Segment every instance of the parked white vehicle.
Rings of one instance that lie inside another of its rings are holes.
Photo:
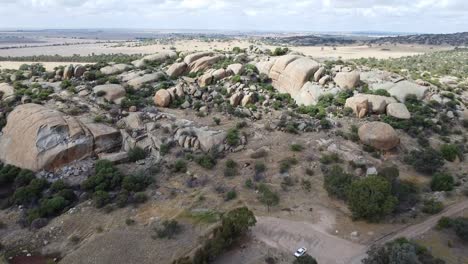
[[[294,254],[294,256],[298,258],[299,257],[304,256],[307,251],[307,249],[303,247],[299,248]]]

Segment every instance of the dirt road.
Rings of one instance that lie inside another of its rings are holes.
[[[366,251],[371,245],[378,244],[383,244],[387,242],[400,237],[415,238],[425,233],[435,226],[440,218],[454,216],[462,212],[468,208],[468,199],[448,207],[442,212],[436,215],[430,217],[420,223],[405,227],[376,240],[369,245],[363,245],[333,236],[323,231],[318,227],[313,224],[305,222],[298,222],[289,220],[270,217],[257,217],[257,225],[253,228],[252,233],[255,238],[263,242],[269,246],[289,252],[293,252],[299,247],[304,246],[308,248],[308,252],[317,259],[319,263],[328,264],[340,264],[342,263],[359,264],[366,255]]]
[[[315,257],[322,264],[348,264],[350,259],[362,252],[365,252],[366,247],[362,245],[334,236],[320,230],[320,228],[308,222],[299,222],[271,217],[257,217],[257,225],[252,229],[252,233],[255,238],[263,242],[269,246],[287,251],[292,253],[298,248],[304,246],[308,248],[309,254]]]

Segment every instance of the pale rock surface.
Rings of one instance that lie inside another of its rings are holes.
[[[156,106],[164,107],[168,107],[170,105],[171,101],[171,97],[170,93],[166,90],[165,89],[161,89],[157,91],[154,97],[154,102]]]
[[[111,75],[120,73],[130,68],[130,66],[126,64],[116,64],[112,65],[106,66],[100,69],[101,73],[105,74],[106,75]]]
[[[95,94],[103,92],[105,93],[104,97],[107,101],[117,103],[119,103],[122,98],[126,96],[126,91],[122,85],[116,84],[103,84],[105,85],[100,85],[93,88],[93,91]]]
[[[356,88],[360,81],[360,73],[355,71],[351,72],[341,72],[337,73],[334,79],[335,83],[341,88],[346,89],[352,89]]]
[[[232,64],[227,67],[227,71],[230,71],[235,75],[243,74],[241,73],[244,71],[244,67],[243,65],[238,63],[239,64]]]
[[[14,87],[6,83],[1,83],[0,86],[0,99],[3,101],[10,101],[14,99],[15,97],[15,92]]]
[[[164,78],[164,74],[160,72],[156,72],[156,73],[145,74],[145,75],[137,77],[128,81],[128,85],[132,86],[132,87],[137,89],[144,85],[144,84],[152,82],[155,82]]]
[[[91,129],[86,126],[83,122],[73,117],[37,104],[25,104],[18,106],[9,114],[6,125],[3,130],[3,134],[0,138],[0,160],[6,163],[35,171],[42,170],[53,170],[71,162],[92,156],[94,153],[116,147],[107,144],[109,135],[113,139],[118,135],[114,130],[103,125],[91,125]],[[114,139],[109,141],[117,143]]]
[[[187,69],[187,65],[185,62],[181,62],[179,63],[175,63],[173,64],[167,69],[166,74],[172,78],[176,78],[184,74]]]
[[[345,107],[351,108],[358,118],[362,118],[366,116],[368,112],[369,108],[369,103],[367,98],[363,97],[355,97],[357,96],[349,98],[346,100]]]
[[[161,63],[167,60],[168,59],[176,58],[177,57],[177,53],[173,51],[164,51],[166,52],[161,52],[156,54],[148,55],[139,60],[133,61],[132,63],[135,67],[140,68],[146,65],[146,62],[159,62]]]
[[[411,114],[408,110],[405,104],[399,103],[391,103],[387,105],[387,110],[386,108],[387,114],[387,115],[400,119],[409,119],[411,118]]]
[[[373,147],[379,150],[389,150],[394,148],[400,144],[400,140],[396,132],[393,127],[386,123],[380,122],[371,122],[365,124],[359,128],[358,133],[360,140],[365,144]]]

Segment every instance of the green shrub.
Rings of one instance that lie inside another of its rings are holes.
[[[317,263],[316,259],[311,256],[307,254],[305,255],[304,255],[295,259],[293,262],[293,264],[317,264]]]
[[[320,159],[320,162],[323,164],[328,165],[334,163],[339,163],[342,161],[337,153],[332,153],[330,154],[323,154]]]
[[[386,264],[391,264],[396,263],[417,264],[421,263],[428,264],[441,264],[446,263],[439,259],[434,258],[427,249],[413,242],[411,242],[404,238],[398,238],[398,239],[388,242],[383,245],[373,246],[368,250],[366,258],[361,262],[364,264],[375,264],[379,263]]]
[[[128,152],[129,161],[131,162],[135,162],[146,158],[146,153],[142,148],[138,147],[133,147],[135,148],[131,148]]]
[[[262,162],[257,162],[255,165],[255,172],[258,173],[262,173],[266,171],[266,165]]]
[[[276,48],[275,49],[272,54],[272,56],[280,56],[284,55],[288,53],[289,49],[285,47],[285,48],[278,47]]]
[[[453,190],[454,186],[454,179],[451,175],[444,173],[437,173],[433,175],[431,182],[431,189],[434,191],[449,191]]]
[[[92,176],[85,180],[82,184],[82,188],[87,191],[93,192],[100,191],[109,191],[117,189],[121,185],[122,177],[121,173],[113,166],[112,162],[105,160],[100,160],[96,162],[95,167],[96,173]]]
[[[280,173],[284,173],[288,172],[291,168],[293,166],[298,164],[298,162],[296,158],[290,157],[285,159],[280,162]]]
[[[353,218],[357,219],[361,218],[372,221],[377,221],[394,211],[398,201],[396,197],[392,195],[390,182],[386,179],[380,176],[369,176],[365,178],[353,181],[351,184],[347,195],[349,208],[353,214]]]
[[[175,220],[166,220],[162,223],[162,227],[157,229],[156,228],[157,237],[160,238],[164,238],[171,239],[182,231],[182,226]]]
[[[444,160],[440,153],[435,150],[431,148],[427,148],[419,151],[415,150],[410,152],[410,154],[406,155],[404,159],[406,163],[411,165],[419,172],[427,174],[433,173],[439,170],[444,164]]]
[[[453,220],[453,226],[458,237],[464,241],[468,241],[468,218],[460,217]]]
[[[338,198],[338,199],[347,200],[347,195],[350,187],[353,180],[353,175],[346,173],[340,166],[336,165],[324,173],[324,187],[330,196]]]
[[[148,176],[141,174],[137,174],[139,175],[130,175],[123,177],[122,184],[122,188],[127,191],[132,192],[140,192],[144,190],[152,183],[152,179]]]
[[[295,152],[299,152],[303,151],[304,147],[303,145],[297,144],[293,144],[291,145],[290,146],[290,150]]]
[[[232,177],[238,175],[238,169],[237,171],[238,164],[234,161],[230,159],[229,158],[226,162],[224,172],[224,176],[228,177]]]
[[[270,208],[270,207],[278,205],[280,200],[278,194],[275,192],[274,192],[264,184],[260,184],[258,188],[259,193],[258,200],[262,203],[266,205],[268,209],[269,212]]]
[[[448,217],[443,217],[439,219],[437,226],[438,229],[444,229],[451,228],[453,223],[452,224],[452,220]]]
[[[196,162],[202,167],[206,169],[213,169],[216,164],[216,159],[214,159],[211,155],[203,154],[203,155],[196,157]]]
[[[148,199],[147,195],[143,192],[139,192],[135,193],[135,194],[133,198],[134,198],[134,203],[138,204],[143,203],[145,203]]]
[[[232,129],[228,130],[226,138],[227,144],[231,146],[237,146],[239,144],[240,140],[239,131],[236,129]]]
[[[237,198],[237,192],[235,190],[231,190],[226,193],[225,201],[229,201]]]
[[[441,146],[440,151],[441,154],[444,159],[451,162],[455,161],[457,157],[463,155],[460,150],[456,145],[450,144],[445,144]]]
[[[174,173],[175,172],[185,173],[187,170],[187,164],[184,160],[180,159],[178,159],[174,164],[173,171],[174,169]]]
[[[429,200],[425,200],[423,206],[422,210],[424,213],[431,214],[436,214],[442,211],[444,207],[442,203],[434,200],[435,199],[431,199]]]
[[[93,196],[93,200],[96,208],[101,208],[108,204],[111,200],[109,195],[108,192],[102,191],[96,191]]]

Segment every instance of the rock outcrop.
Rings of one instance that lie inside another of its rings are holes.
[[[400,119],[409,119],[411,118],[411,114],[408,110],[405,104],[399,103],[390,103],[392,104],[388,104],[386,109],[387,113],[387,115]]]
[[[187,64],[185,62],[181,62],[179,63],[175,63],[170,66],[166,71],[166,73],[169,77],[174,78],[176,78],[182,75],[186,72],[187,68]]]
[[[3,101],[10,101],[15,99],[15,92],[14,87],[6,83],[1,83],[0,86],[0,99]]]
[[[157,91],[154,97],[154,102],[156,106],[164,107],[168,107],[170,105],[171,101],[171,97],[170,93],[166,90],[165,89],[161,89]]]
[[[309,81],[320,68],[319,64],[315,61],[306,57],[295,55],[286,55],[277,58],[274,62],[260,62],[256,65],[259,70],[259,72],[268,75],[272,80],[272,84],[280,93],[289,93],[293,99],[295,99],[297,103],[306,105],[315,104],[321,94],[326,93],[323,89],[319,89],[309,82]]]
[[[126,64],[116,64],[112,65],[106,66],[100,69],[101,73],[105,74],[106,75],[110,75],[117,74],[121,73],[130,68],[130,66]]]
[[[74,117],[66,115],[58,111],[49,109],[43,106],[35,104],[25,104],[16,107],[9,115],[7,120],[7,124],[3,130],[3,134],[0,138],[0,160],[6,163],[35,171],[44,169],[49,170],[53,170],[71,162],[89,157],[100,152],[112,149],[117,148],[121,142],[120,136],[115,129],[102,125],[90,125],[91,129],[87,127],[84,123]],[[109,134],[112,140],[108,139]]]
[[[164,79],[165,75],[161,72],[157,72],[155,73],[146,74],[142,76],[137,75],[139,76],[136,77],[131,79],[126,83],[134,88],[138,89],[142,86],[147,83],[154,82]]]
[[[164,62],[169,59],[173,59],[177,57],[177,53],[173,51],[168,51],[164,52],[159,53],[146,56],[139,60],[133,61],[132,63],[135,67],[140,68],[144,66],[148,63],[153,63],[155,62],[160,63]]]
[[[107,84],[103,85],[100,85],[93,88],[93,92],[98,95],[102,93],[104,94],[103,96],[107,101],[112,102],[119,104],[120,104],[121,100],[125,97],[126,93],[126,91],[124,87],[118,84]]]
[[[381,122],[372,122],[365,124],[359,128],[358,133],[360,140],[365,144],[373,147],[379,150],[389,150],[394,148],[400,144],[400,140],[396,132],[393,127],[388,124]]]
[[[335,77],[334,80],[337,85],[341,88],[346,89],[352,89],[356,88],[360,81],[360,73],[355,71],[351,72],[338,72]]]
[[[345,107],[347,107],[351,108],[358,118],[362,118],[366,116],[369,110],[369,103],[367,98],[363,97],[359,97],[355,96],[347,99],[345,105]]]

